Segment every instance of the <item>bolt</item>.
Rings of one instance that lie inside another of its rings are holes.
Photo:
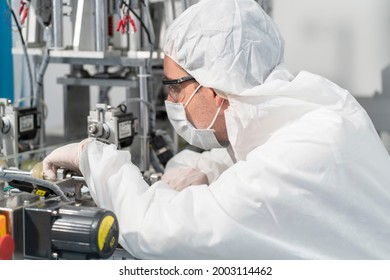
[[[98,132],[98,126],[97,128],[96,124],[92,124],[88,127],[88,131],[92,134],[94,135],[95,134]]]

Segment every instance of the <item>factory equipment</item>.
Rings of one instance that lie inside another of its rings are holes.
[[[117,246],[118,238],[118,224],[115,215],[109,211],[94,207],[85,207],[68,204],[64,205],[62,201],[49,200],[24,207],[24,254],[25,258],[38,259],[91,259],[108,258],[113,254]]]
[[[139,158],[138,165],[144,171],[149,170],[149,133],[153,130],[154,116],[149,112],[154,98],[152,68],[162,69],[162,58],[159,46],[155,45],[155,32],[159,34],[160,26],[153,26],[152,14],[157,21],[162,21],[161,12],[161,3],[151,3],[147,0],[118,1],[110,0],[81,1],[71,0],[67,1],[57,0],[33,0],[29,1],[9,1],[15,24],[21,30],[20,35],[21,47],[14,47],[13,51],[14,57],[23,54],[28,64],[32,62],[38,72],[34,82],[31,72],[34,67],[29,67],[30,83],[36,86],[31,88],[30,95],[38,111],[42,114],[43,90],[43,77],[48,63],[60,63],[70,65],[70,74],[58,78],[58,83],[63,84],[64,126],[63,140],[68,141],[79,140],[89,136],[98,137],[99,131],[86,131],[86,127],[93,128],[87,119],[90,111],[90,86],[99,87],[99,103],[110,104],[108,93],[113,87],[125,87],[126,97],[123,104],[131,104],[128,109],[140,123],[135,142],[133,135],[124,139],[110,141],[123,147],[133,143],[135,151],[140,153],[133,158]],[[20,10],[20,23],[13,11]],[[152,13],[156,7],[160,8],[160,13]],[[121,130],[128,127],[120,121]],[[45,145],[54,143],[43,143],[43,136],[40,141]],[[137,103],[132,102],[133,99],[142,101]],[[44,123],[41,130],[45,132]]]
[[[88,136],[104,140],[108,142],[116,145],[118,149],[122,149],[128,147],[132,144],[135,135],[137,135],[139,130],[138,123],[138,119],[134,117],[132,113],[127,112],[127,107],[124,103],[116,107],[112,107],[106,104],[96,104],[96,110],[90,112],[88,119]]]
[[[9,100],[0,98],[0,141],[1,139],[0,147],[1,149],[0,154],[7,159],[9,166],[14,166],[19,167],[19,153],[30,150],[33,150],[39,147],[39,142],[41,123],[41,115],[36,108],[32,107],[26,108],[17,108],[13,107]]]
[[[117,248],[119,231],[116,216],[110,211],[99,208],[91,200],[73,193],[81,190],[72,187],[83,181],[82,177],[76,176],[63,170],[57,172],[62,174],[56,182],[47,181],[33,176],[41,176],[42,167],[38,165],[37,169],[29,172],[4,167],[0,169],[0,180],[7,182],[7,194],[0,198],[0,246],[5,254],[0,254],[0,258],[15,259],[98,259],[111,257]]]
[[[16,193],[0,201],[0,216],[5,220],[6,230],[6,235],[13,239],[14,245],[12,255],[12,259],[94,259],[107,258],[113,255],[117,246],[118,238],[118,224],[115,215],[109,211],[95,207],[80,206],[75,202],[66,202],[62,201],[57,198],[42,199],[43,197],[37,195],[25,193]],[[8,242],[9,246],[13,243]]]

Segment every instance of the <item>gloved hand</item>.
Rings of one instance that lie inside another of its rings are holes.
[[[52,180],[56,180],[56,173],[59,168],[63,168],[77,172],[79,174],[81,174],[79,167],[79,161],[82,150],[86,143],[90,142],[90,139],[86,139],[79,143],[74,143],[66,145],[56,149],[49,154],[43,161],[43,173],[45,178]]]
[[[179,167],[177,168],[168,169],[164,174],[161,179],[163,181],[170,185],[173,188],[178,191],[182,190],[189,186],[193,185],[208,184],[208,179],[206,175],[202,172],[193,168],[187,167]]]

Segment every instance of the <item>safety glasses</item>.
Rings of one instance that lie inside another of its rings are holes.
[[[189,75],[189,76],[182,77],[178,79],[163,79],[162,82],[163,85],[168,87],[168,94],[170,95],[174,102],[177,102],[179,99],[179,94],[181,93],[182,89],[181,84],[188,81],[195,81],[195,78]]]
[[[191,80],[195,80],[195,78],[189,75],[178,79],[171,79],[173,80],[167,79],[163,79],[162,81],[163,85],[169,85],[180,84],[187,81]]]

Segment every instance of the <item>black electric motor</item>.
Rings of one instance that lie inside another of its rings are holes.
[[[24,217],[25,227],[24,238],[25,258],[36,259],[105,259],[110,257],[114,252],[118,244],[118,240],[119,230],[116,216],[110,211],[95,207],[90,207],[78,206],[71,204],[65,204],[61,201],[52,201],[48,200],[25,208]]]

